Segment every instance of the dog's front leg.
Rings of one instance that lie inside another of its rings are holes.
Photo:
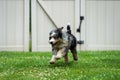
[[[55,59],[57,52],[56,50],[52,50],[52,57],[50,61],[50,64],[54,64],[56,60],[56,57]]]
[[[54,64],[56,60],[55,55],[52,55],[52,57],[50,61],[50,64]]]

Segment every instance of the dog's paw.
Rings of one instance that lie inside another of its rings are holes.
[[[78,59],[78,58],[77,54],[73,54],[73,58],[76,62]]]
[[[79,60],[77,59],[79,58],[74,58],[75,61]]]
[[[56,63],[53,61],[48,62],[51,64],[52,64]]]
[[[76,62],[78,59],[77,55],[74,55],[73,58]]]
[[[75,58],[74,56],[74,60],[77,61],[78,59],[77,55]]]
[[[58,60],[62,57],[56,56],[55,59]]]

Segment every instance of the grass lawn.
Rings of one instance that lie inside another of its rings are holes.
[[[51,53],[49,52],[0,52],[0,80],[120,80],[120,51],[82,51],[78,53],[79,59],[78,61],[73,61],[71,53],[69,53],[69,61],[68,63],[64,63],[64,59],[59,60],[54,64],[53,65],[49,64],[49,61],[51,57]]]

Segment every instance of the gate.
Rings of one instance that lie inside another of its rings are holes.
[[[79,0],[32,0],[31,5],[32,14],[31,12],[32,20],[32,51],[51,51],[51,47],[48,42],[49,34],[49,32],[53,29],[57,27],[61,27],[64,26],[65,28],[68,22],[71,24],[72,33],[75,34],[76,34],[76,30],[75,27],[78,27],[79,21]],[[75,5],[76,4],[78,5]]]

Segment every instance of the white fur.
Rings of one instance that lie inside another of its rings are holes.
[[[56,58],[62,58],[62,53],[60,52],[58,52],[56,56]]]
[[[57,33],[54,32],[50,35],[53,36]]]
[[[51,62],[55,62],[56,58],[55,59],[55,55],[53,55],[50,61]]]
[[[62,58],[64,55],[63,50],[59,50],[57,53],[56,58]]]
[[[53,39],[52,37],[49,41],[49,42],[53,42],[54,44],[55,40],[54,37]]]

